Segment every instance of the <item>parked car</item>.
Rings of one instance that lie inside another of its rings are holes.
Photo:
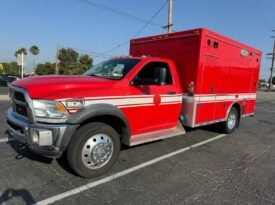
[[[21,78],[19,78],[15,76],[8,76],[6,79],[6,84],[7,86],[13,82],[20,79]]]
[[[3,75],[0,75],[0,86],[6,86],[6,84],[7,76]]]

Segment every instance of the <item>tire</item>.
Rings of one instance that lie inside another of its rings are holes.
[[[73,136],[67,150],[67,159],[70,166],[75,173],[82,177],[87,178],[91,178],[96,177],[105,173],[115,164],[119,155],[121,143],[120,142],[120,138],[117,132],[110,126],[104,123],[98,122],[94,122],[85,125],[77,130]]]
[[[233,132],[234,132],[234,130],[238,127],[239,121],[239,114],[238,110],[234,107],[233,106],[228,114],[227,120],[221,124],[222,132],[227,133],[225,134],[229,134]]]

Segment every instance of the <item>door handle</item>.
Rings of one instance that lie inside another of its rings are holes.
[[[177,93],[174,91],[168,91],[167,94],[170,95],[175,95]]]

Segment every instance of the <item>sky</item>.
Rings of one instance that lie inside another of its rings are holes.
[[[125,43],[136,34],[145,26],[146,22],[105,9],[99,8],[90,3],[83,3],[84,0],[1,0],[0,9],[0,23],[1,27],[0,36],[0,62],[7,62],[15,60],[14,52],[22,47],[28,48],[36,44],[40,49],[40,53],[35,60],[39,63],[47,61],[54,62],[56,53],[57,47],[70,47],[76,49],[80,54],[87,53],[91,55],[96,63],[109,56],[99,57],[99,53],[103,53],[123,43],[123,45],[107,54],[110,55],[128,55],[129,44]],[[269,75],[271,64],[271,60],[266,58],[266,53],[272,52],[273,40],[271,36],[275,34],[271,29],[275,29],[275,0],[174,0],[173,17],[173,30],[178,31],[196,28],[205,27],[261,50],[263,54],[260,77],[267,79]],[[87,0],[140,18],[150,20],[166,1],[164,0]],[[168,7],[167,3],[153,20],[153,24],[149,24],[136,36],[139,37],[165,33],[166,31],[160,25],[167,25]],[[33,69],[32,56],[28,53],[27,60],[27,70],[29,71]]]

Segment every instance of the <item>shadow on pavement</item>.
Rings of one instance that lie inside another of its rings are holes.
[[[10,200],[15,197],[21,197],[25,204],[35,204],[36,202],[33,198],[29,191],[25,189],[8,189],[0,195],[0,204],[5,204]]]
[[[20,143],[15,140],[12,140],[7,143],[16,151],[17,155],[15,157],[16,160],[19,160],[25,158],[30,159],[30,160],[39,162],[43,163],[48,164],[52,163],[52,159],[41,156],[36,154],[27,148],[27,147]]]
[[[191,132],[197,130],[202,130],[209,131],[214,133],[221,134],[223,133],[221,127],[219,123],[215,124],[214,124],[202,126],[194,128],[189,127],[185,127],[186,132]]]
[[[67,156],[66,151],[65,151],[61,157],[56,159],[57,163],[67,172],[70,174],[74,175],[75,176],[80,177],[71,169],[66,157]]]

